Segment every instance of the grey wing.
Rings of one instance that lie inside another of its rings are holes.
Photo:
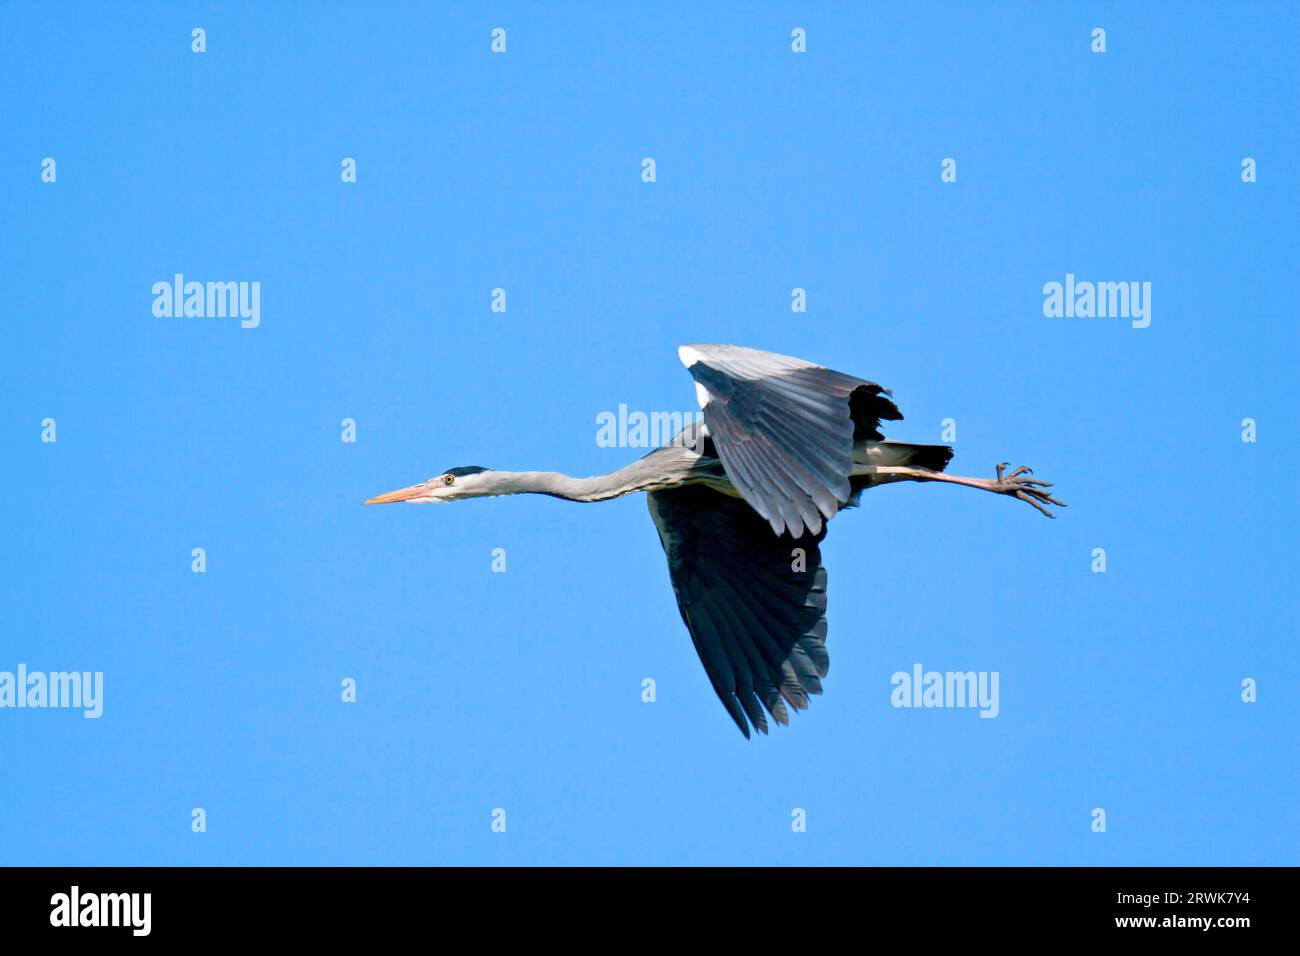
[[[744,501],[696,484],[646,495],[667,556],[671,580],[680,611],[715,692],[747,739],[751,722],[763,734],[769,729],[763,708],[779,723],[788,724],[787,703],[797,710],[807,708],[809,694],[819,694],[830,662],[826,648],[826,575],[818,546],[826,532],[774,536],[762,518]]]
[[[877,384],[786,356],[728,345],[692,345],[679,348],[679,355],[695,379],[705,422],[726,472],[742,496],[780,535],[786,529],[798,538],[806,529],[816,534],[850,497],[851,454],[855,440],[881,440],[880,420],[900,420],[902,416],[883,388]]]

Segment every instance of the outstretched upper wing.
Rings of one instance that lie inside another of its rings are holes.
[[[696,380],[698,395],[708,429],[730,479],[747,502],[780,534],[785,530],[799,538],[806,529],[815,534],[850,496],[851,453],[855,439],[880,439],[879,422],[903,417],[880,385],[783,355],[728,345],[693,345],[680,347],[678,355]]]
[[[648,493],[647,500],[668,559],[671,580],[680,610],[715,692],[747,738],[751,733],[746,719],[765,734],[768,728],[764,707],[778,723],[788,724],[787,702],[796,709],[807,708],[809,694],[818,694],[830,663],[826,648],[826,576],[818,546],[826,532],[773,536],[764,520],[744,501],[697,484]]]

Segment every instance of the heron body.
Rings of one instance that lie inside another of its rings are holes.
[[[995,479],[947,475],[952,448],[885,440],[880,423],[903,419],[889,392],[877,384],[787,356],[729,345],[692,345],[679,348],[679,356],[693,376],[704,420],[687,425],[670,443],[609,474],[579,479],[554,472],[504,472],[474,466],[453,468],[425,482],[372,498],[366,503],[428,503],[527,492],[592,503],[644,491],[666,555],[678,607],[713,688],[739,729],[748,737],[751,725],[766,734],[769,716],[785,725],[789,708],[804,709],[828,672],[825,570],[819,549],[828,521],[875,485],[904,481],[939,481],[972,487],[1026,501],[1051,518],[1047,504],[1062,506],[1024,466],[1007,475],[999,463]]]

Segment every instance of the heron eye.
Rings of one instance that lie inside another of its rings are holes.
[[[454,476],[450,474],[443,475],[443,480],[444,484],[449,486],[454,484],[455,480]]]

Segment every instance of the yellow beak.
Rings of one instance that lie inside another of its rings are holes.
[[[418,496],[424,491],[424,485],[414,485],[408,487],[388,492],[366,500],[363,504],[379,504],[405,501]]]

